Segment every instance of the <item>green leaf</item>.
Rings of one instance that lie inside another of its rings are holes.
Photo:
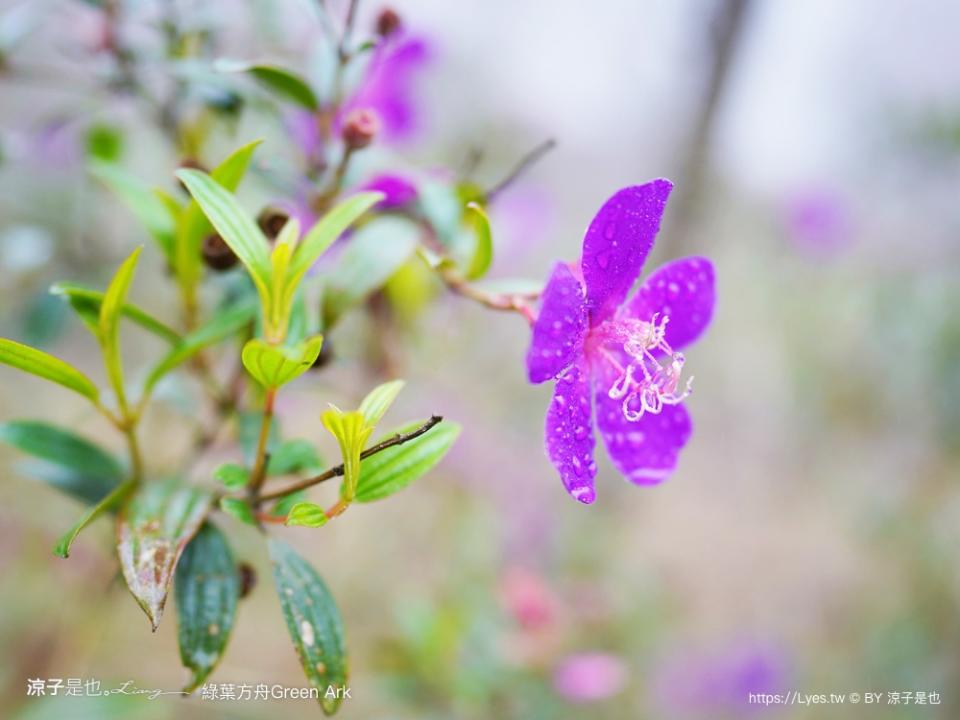
[[[176,568],[174,585],[178,622],[178,637],[182,664],[192,672],[192,678],[184,688],[184,692],[191,692],[204,682],[219,661],[224,651],[234,624],[240,589],[237,567],[225,536],[216,526],[207,521],[186,546]]]
[[[117,523],[118,551],[124,576],[133,595],[148,617],[155,631],[161,618],[176,564],[186,545],[197,532],[210,510],[213,495],[208,491],[197,487],[181,485],[176,479],[151,482],[143,485],[120,512]]]
[[[201,254],[200,250],[203,239],[212,232],[216,223],[211,224],[212,218],[208,219],[201,204],[195,199],[190,201],[181,214],[176,233],[174,266],[181,281],[190,284],[196,282],[202,273]],[[241,147],[235,151],[216,167],[207,178],[229,195],[235,191],[248,169],[253,153],[261,141],[257,140]]]
[[[307,271],[336,239],[341,235],[358,219],[385,196],[380,192],[363,192],[352,196],[334,207],[321,218],[305,236],[295,252],[290,268],[290,283],[294,290]]]
[[[461,428],[457,423],[443,422],[421,436],[402,444],[388,448],[365,459],[361,464],[356,496],[357,502],[369,502],[381,499],[397,492],[432,469],[446,453],[461,432]],[[423,423],[413,423],[397,429],[396,433],[409,433]],[[378,441],[387,440],[392,434]]]
[[[367,426],[375,427],[393,403],[405,384],[404,380],[394,380],[382,384],[373,389],[364,399],[358,409],[364,416]]]
[[[321,506],[308,502],[299,502],[290,509],[285,524],[289,526],[320,527],[326,523],[328,519],[323,508]]]
[[[44,472],[43,466],[38,468],[34,465],[35,474],[56,487],[90,503],[96,503],[116,487],[123,478],[124,470],[118,460],[104,450],[85,439],[69,431],[43,422],[25,421],[12,421],[0,425],[0,441],[5,442],[27,454],[57,466],[57,470]]]
[[[472,232],[476,239],[476,246],[469,264],[465,273],[467,279],[472,280],[478,279],[487,273],[492,262],[493,254],[493,245],[492,234],[489,219],[481,206],[474,201],[467,204],[464,219],[465,224]]]
[[[69,551],[73,542],[81,531],[102,513],[113,510],[136,488],[136,480],[130,479],[119,485],[105,497],[85,513],[77,523],[60,538],[54,549],[54,553],[63,558],[69,557]]]
[[[321,420],[324,426],[337,440],[340,447],[344,468],[344,477],[341,489],[341,497],[347,502],[353,501],[359,476],[360,466],[360,455],[374,428],[367,425],[364,415],[359,411],[344,412],[336,408],[330,408],[321,415]]]
[[[297,504],[306,500],[306,492],[302,490],[298,490],[277,500],[273,505],[269,511],[270,515],[276,517],[283,517],[289,514],[290,510]]]
[[[145,383],[145,392],[149,392],[163,376],[206,348],[216,344],[238,333],[256,319],[257,306],[255,302],[243,302],[224,311],[218,312],[210,322],[185,336],[150,372]]]
[[[44,352],[6,338],[0,338],[0,362],[66,387],[86,397],[95,403],[99,401],[99,390],[89,378],[74,367],[59,359]]]
[[[246,486],[249,480],[249,471],[245,468],[239,465],[229,463],[220,465],[214,472],[212,476],[230,490],[237,490]]]
[[[339,258],[336,266],[330,273],[323,299],[323,315],[324,327],[328,329],[333,326],[344,312],[362,301],[386,282],[414,252],[419,242],[419,229],[410,221],[393,217],[378,217],[357,229]]]
[[[220,499],[220,509],[229,515],[242,522],[253,526],[257,526],[257,521],[249,504],[242,500],[235,498],[225,498]]]
[[[335,713],[342,701],[341,690],[346,687],[348,668],[340,613],[327,587],[315,570],[286,543],[276,538],[270,538],[268,545],[273,568],[275,584],[288,630],[309,683],[319,691],[321,708],[327,716]]]
[[[233,195],[209,175],[195,170],[183,169],[176,172],[213,226],[245,266],[250,274],[261,296],[265,298],[269,296],[271,266],[267,240],[252,218],[245,212]]]
[[[98,123],[89,127],[85,137],[86,151],[89,157],[104,162],[116,162],[122,156],[124,148],[124,138],[121,132],[117,127]]]
[[[133,278],[141,248],[136,248],[118,269],[105,292],[100,308],[99,323],[99,337],[103,352],[104,360],[109,378],[118,395],[122,394],[123,382],[123,375],[118,332],[120,314]]]
[[[174,253],[175,219],[167,205],[149,187],[134,176],[127,173],[112,163],[95,160],[89,166],[90,172],[122,200],[150,234],[168,260],[172,261]]]
[[[215,69],[221,72],[244,72],[248,74],[264,87],[284,99],[295,103],[307,109],[316,111],[319,107],[319,101],[309,84],[297,74],[289,70],[277,66],[265,64],[251,64],[239,61],[221,60],[215,63]]]
[[[60,282],[50,288],[51,294],[59,296],[67,300],[85,321],[96,317],[99,323],[99,315],[105,293],[73,283]],[[126,302],[121,309],[122,314],[148,331],[169,342],[175,343],[181,340],[180,334],[161,321],[153,317],[137,306]]]
[[[305,439],[291,439],[283,442],[270,453],[267,469],[267,475],[281,475],[323,468],[322,460],[313,445]]]
[[[260,339],[254,339],[247,342],[242,351],[242,362],[253,377],[266,389],[275,389],[293,380],[311,367],[319,354],[322,343],[322,335],[317,335],[293,347],[271,345]]]

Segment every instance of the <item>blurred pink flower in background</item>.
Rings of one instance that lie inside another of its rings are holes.
[[[557,692],[566,699],[573,702],[582,703],[605,700],[621,692],[628,681],[628,671],[625,663],[618,657],[612,654],[599,652],[569,654],[556,668],[553,675],[553,685]]]
[[[558,613],[558,600],[546,582],[540,575],[521,567],[512,567],[505,572],[501,582],[500,593],[501,604],[510,617],[520,626],[525,629],[538,629],[550,625],[556,620]]]
[[[835,256],[850,246],[853,240],[851,219],[848,205],[839,193],[821,189],[798,192],[787,199],[784,210],[784,218],[789,238],[794,247],[808,255],[822,258]]]

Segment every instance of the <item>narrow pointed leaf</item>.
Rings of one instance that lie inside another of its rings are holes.
[[[341,486],[341,497],[349,503],[354,497],[360,472],[360,455],[373,429],[367,425],[363,414],[359,411],[344,412],[332,407],[321,415],[322,424],[337,440],[340,447],[344,468],[343,482]]]
[[[346,687],[348,673],[341,615],[327,587],[316,571],[286,543],[272,537],[268,542],[275,583],[288,630],[309,683],[319,691],[321,708],[328,716],[336,712],[342,701],[339,691]]]
[[[0,338],[0,362],[69,388],[95,402],[99,400],[99,390],[89,378],[71,365],[42,351],[6,338]]]
[[[100,308],[99,323],[99,336],[103,352],[105,365],[114,389],[123,388],[123,375],[119,344],[119,320],[121,311],[126,302],[126,298],[133,278],[139,256],[142,248],[136,248],[118,269],[105,292]]]
[[[358,410],[364,415],[367,425],[375,427],[393,403],[405,384],[404,380],[394,380],[380,385],[373,389],[364,399]]]
[[[143,486],[119,514],[117,524],[118,551],[124,576],[133,595],[150,620],[154,631],[159,625],[177,562],[185,546],[196,533],[210,510],[213,495],[208,491],[197,487],[181,485],[177,480],[153,481]]]
[[[5,442],[30,455],[44,461],[43,465],[33,463],[28,466],[28,471],[61,490],[89,503],[97,503],[119,484],[123,477],[124,469],[117,459],[89,441],[69,431],[43,422],[25,421],[13,421],[0,425],[0,441]]]
[[[441,460],[461,432],[461,428],[457,423],[445,422],[436,426],[423,435],[406,443],[388,448],[362,461],[356,495],[357,502],[370,502],[384,498],[397,492],[428,472]],[[397,429],[396,433],[407,433],[419,427],[423,423],[413,423]],[[380,439],[385,440],[395,433]]]
[[[137,178],[127,173],[111,162],[95,161],[90,164],[90,172],[102,182],[122,200],[148,231],[168,260],[172,260],[175,230],[175,220],[170,207],[150,188]]]
[[[322,336],[317,335],[293,347],[271,345],[259,339],[248,341],[242,352],[242,361],[247,370],[264,388],[271,389],[279,387],[293,380],[311,367],[318,357],[322,343]]]
[[[199,171],[183,169],[177,172],[176,176],[182,180],[213,226],[245,266],[262,296],[268,294],[270,279],[270,263],[267,240],[256,224],[240,205],[234,196],[208,175]]]
[[[221,60],[215,64],[215,69],[221,72],[244,72],[248,74],[265,88],[285,100],[293,102],[309,110],[317,110],[319,106],[319,101],[309,84],[302,78],[294,72],[274,65],[245,63],[241,61]]]
[[[52,286],[50,292],[67,300],[78,313],[89,318],[96,317],[99,323],[99,314],[104,298],[104,293],[78,284],[61,282]],[[169,342],[176,343],[180,341],[181,337],[179,333],[137,306],[126,302],[121,309],[122,314],[148,331]]]
[[[80,532],[95,519],[105,512],[111,511],[120,505],[136,487],[136,482],[131,479],[119,485],[105,497],[83,515],[80,520],[61,537],[54,548],[54,553],[63,558],[69,557],[70,547]]]
[[[289,511],[285,523],[288,526],[320,527],[326,523],[328,519],[323,508],[321,506],[308,502],[299,502],[292,507]]]
[[[207,347],[214,345],[238,333],[253,322],[256,316],[257,304],[251,301],[242,303],[216,314],[209,323],[186,335],[150,372],[145,383],[145,391],[149,392],[162,377]]]
[[[293,259],[290,270],[292,284],[294,288],[310,267],[316,262],[326,249],[358,219],[384,197],[380,192],[364,192],[353,196],[335,206],[316,223],[302,240]]]
[[[178,638],[182,663],[193,675],[183,690],[189,693],[203,683],[219,661],[225,649],[234,624],[240,589],[237,567],[225,536],[215,525],[207,521],[186,546],[176,568],[174,585],[178,623]]]
[[[465,224],[472,232],[476,240],[476,245],[471,259],[465,273],[467,279],[473,280],[481,278],[488,271],[493,259],[493,245],[492,234],[489,219],[481,206],[475,202],[471,202],[466,205],[465,218]]]
[[[200,277],[202,270],[200,249],[204,237],[213,232],[213,226],[196,200],[192,199],[182,212],[177,228],[174,265],[182,281],[189,283],[195,282]],[[213,169],[208,177],[225,191],[231,193],[237,189],[249,166],[252,156],[261,141],[257,140],[239,148]]]

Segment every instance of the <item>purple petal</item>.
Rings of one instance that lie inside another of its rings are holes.
[[[585,504],[591,504],[595,499],[594,479],[597,468],[592,456],[595,444],[591,415],[591,383],[585,363],[579,363],[572,366],[557,382],[552,400],[548,409],[545,426],[545,444],[548,457],[559,472],[565,487],[572,497]]]
[[[607,699],[622,691],[628,680],[628,670],[622,659],[612,654],[595,652],[568,655],[555,670],[553,678],[554,686],[558,693],[570,701],[583,703]]]
[[[376,48],[361,85],[342,109],[338,117],[344,117],[354,108],[371,108],[379,115],[383,126],[383,137],[389,141],[400,141],[409,139],[416,134],[421,123],[414,93],[414,81],[417,74],[430,60],[431,54],[430,46],[424,38],[415,36],[402,36],[390,38]]]
[[[673,186],[669,180],[659,179],[642,185],[624,188],[613,195],[601,208],[592,221],[585,235],[581,262],[587,294],[591,325],[596,325],[613,315],[638,277],[656,236],[667,200]]]
[[[287,131],[306,158],[312,162],[322,158],[324,145],[317,116],[312,111],[298,109],[288,112],[285,116],[284,121]]]
[[[407,205],[416,200],[418,195],[416,186],[407,178],[394,174],[385,173],[376,176],[360,186],[360,190],[381,191],[385,197],[376,206],[381,209],[395,209]]]
[[[681,349],[698,338],[710,324],[713,314],[715,302],[715,273],[713,265],[708,259],[701,257],[689,257],[673,261],[660,267],[646,279],[635,296],[623,310],[624,315],[646,321],[658,313],[669,318],[665,335],[667,343],[675,350]]]
[[[676,467],[679,453],[688,440],[692,430],[690,417],[682,405],[665,405],[659,414],[647,413],[633,423],[624,417],[621,400],[612,400],[608,395],[609,383],[598,384],[596,395],[597,426],[614,466],[632,483],[640,485],[655,485],[666,479]]]
[[[540,313],[533,327],[532,340],[526,357],[528,376],[531,383],[540,383],[556,377],[574,361],[581,349],[587,326],[587,318],[583,287],[566,264],[557,263],[543,293]]]

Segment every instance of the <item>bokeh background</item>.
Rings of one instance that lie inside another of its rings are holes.
[[[632,488],[599,453],[598,501],[588,508],[569,499],[542,452],[542,424],[550,390],[525,383],[523,360],[529,330],[523,321],[441,293],[387,338],[362,310],[351,314],[333,336],[338,359],[281,398],[285,432],[318,441],[328,459],[337,455],[317,419],[326,402],[353,404],[380,378],[385,364],[409,381],[392,419],[442,413],[466,427],[455,449],[438,469],[387,503],[364,506],[319,531],[281,531],[321,570],[345,614],[354,696],[341,710],[343,718],[954,718],[960,716],[960,486],[960,54],[956,41],[960,5],[942,1],[733,0],[542,2],[408,0],[394,3],[408,29],[429,41],[429,58],[415,74],[419,132],[378,156],[382,165],[457,168],[480,155],[473,177],[489,187],[535,144],[552,137],[559,145],[501,195],[491,209],[498,247],[492,276],[543,278],[554,259],[577,257],[583,229],[604,199],[620,187],[664,175],[677,183],[650,266],[691,252],[710,256],[718,267],[719,305],[710,333],[687,354],[697,391],[688,402],[696,428],[675,475],[659,488]],[[91,123],[122,129],[124,168],[170,189],[178,157],[137,98],[105,87],[111,61],[96,50],[103,17],[96,3],[3,0],[0,24],[0,327],[3,335],[45,347],[100,378],[95,344],[46,288],[61,278],[102,284],[135,244],[149,243],[133,217],[84,170]],[[183,681],[172,611],[155,635],[119,580],[108,521],[82,534],[68,562],[49,551],[80,505],[18,472],[19,454],[0,450],[0,715],[24,717],[239,718],[317,715],[316,705],[142,698],[54,702],[26,697],[26,679],[82,677],[174,691]],[[164,14],[173,8],[182,24],[216,32],[210,55],[275,60],[304,71],[315,67],[323,36],[315,3],[308,0],[133,2],[124,2],[123,36],[150,58]],[[239,555],[260,569],[261,583],[241,607],[234,637],[212,682],[306,684],[289,643],[256,533],[224,519]],[[120,451],[112,430],[61,389],[0,368],[0,420],[26,417],[60,422]],[[159,472],[185,452],[196,387],[170,383],[145,421],[147,463]],[[255,136],[267,139],[257,156],[266,168],[290,153],[290,137],[275,115],[253,103],[231,121],[216,121],[206,153],[211,160]],[[765,707],[747,704],[748,692],[885,693],[881,706]],[[175,296],[151,245],[132,293],[135,301],[176,323]],[[137,334],[124,345],[128,366],[143,368],[162,348]],[[246,182],[241,195],[253,211],[276,195],[264,175]],[[939,693],[940,705],[889,704],[886,693]],[[357,27],[366,33],[379,6],[362,3]],[[146,66],[158,83],[167,71],[159,60]]]

